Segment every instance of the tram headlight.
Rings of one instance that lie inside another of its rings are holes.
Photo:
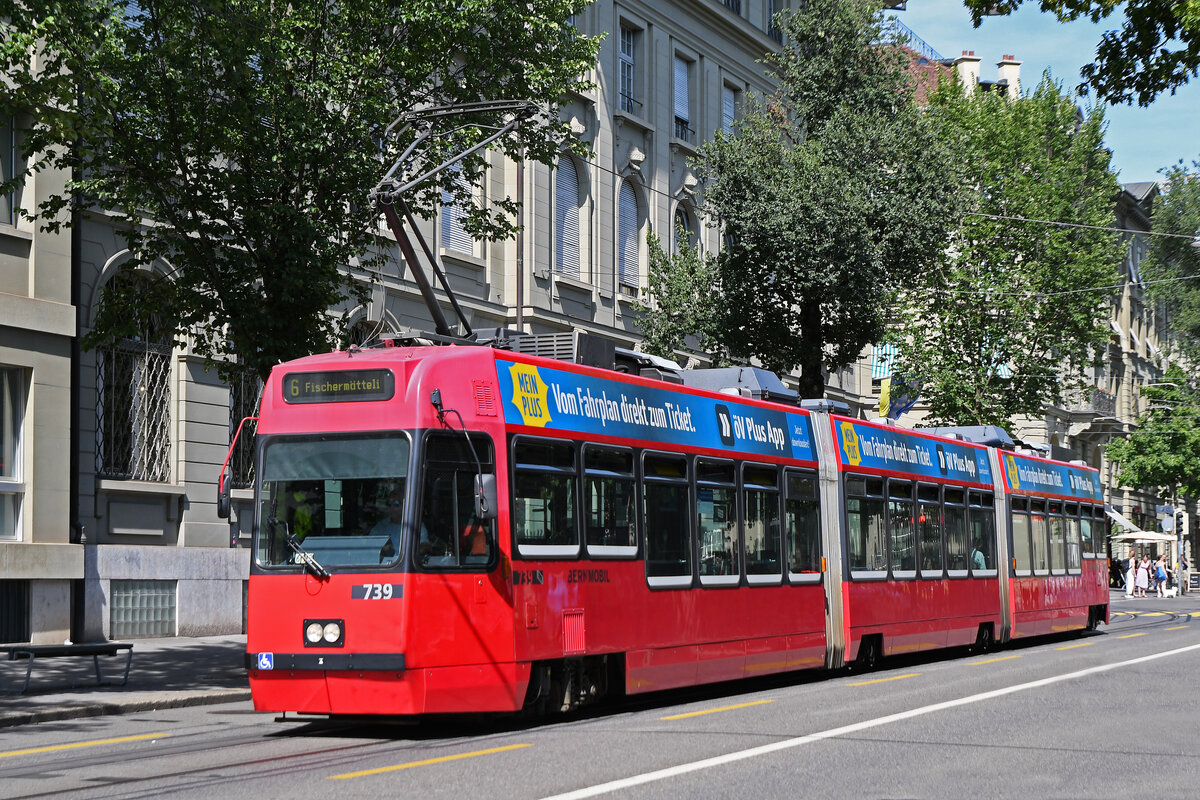
[[[345,636],[345,623],[344,619],[319,618],[315,619],[303,619],[302,632],[305,648],[317,648],[340,647],[344,646]]]

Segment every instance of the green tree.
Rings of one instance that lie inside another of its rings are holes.
[[[1200,359],[1200,248],[1196,247],[1200,240],[1200,160],[1196,160],[1189,170],[1182,162],[1163,171],[1162,193],[1155,202],[1152,215],[1153,232],[1171,235],[1150,237],[1149,257],[1144,270],[1152,296],[1166,305],[1168,324],[1177,346],[1193,361]]]
[[[1141,2],[1118,3],[1113,0],[1040,0],[1041,11],[1055,14],[1060,22],[1069,22],[1084,18],[1096,22],[1109,17],[1119,6],[1124,8],[1125,19],[1121,30],[1106,30],[1097,46],[1095,61],[1081,68],[1081,94],[1092,89],[1101,100],[1114,104],[1138,102],[1141,106],[1149,105],[1163,90],[1172,92],[1197,74],[1200,63],[1200,5],[1195,2],[1167,2],[1163,0],[1145,0]],[[1017,9],[1024,0],[963,0],[978,28],[984,15],[1008,15]]]
[[[1110,229],[1118,187],[1103,140],[1104,124],[1100,109],[1080,119],[1078,109],[1047,76],[1030,96],[1012,101],[1000,93],[965,93],[957,81],[943,81],[931,98],[930,113],[958,154],[972,190],[962,223],[923,282],[906,292],[893,336],[900,352],[900,373],[918,381],[933,418],[943,424],[1009,424],[1014,416],[1039,414],[1046,404],[1060,402],[1065,392],[1082,381],[1083,371],[1109,339],[1108,304],[1121,255],[1118,236]]]
[[[64,190],[44,200],[36,211],[43,225],[54,229],[73,217],[100,211],[112,214],[138,265],[161,259],[172,268],[172,280],[155,282],[153,293],[108,291],[89,345],[118,340],[138,328],[142,315],[170,309],[177,337],[192,335],[196,349],[211,360],[231,354],[262,375],[276,362],[330,347],[339,326],[327,309],[365,290],[362,281],[347,279],[351,264],[361,280],[381,252],[376,213],[366,202],[367,193],[415,137],[416,129],[391,138],[384,131],[399,114],[416,108],[519,98],[549,107],[568,91],[584,87],[581,76],[594,62],[597,42],[577,35],[567,19],[586,5],[585,0],[540,0],[531,4],[465,0],[450,4],[372,0],[269,2],[257,0],[0,0],[0,46],[7,77],[0,85],[0,112],[15,113],[30,172],[59,169],[71,176]],[[482,176],[486,156],[479,154],[463,162],[459,180],[445,173],[407,196],[411,206],[426,217],[434,213],[444,188],[473,210],[466,228],[479,237],[499,237],[513,232],[513,202],[497,197],[487,209],[472,204],[469,186]],[[456,119],[414,152],[406,166],[412,175],[483,138],[501,116],[482,112]],[[568,127],[551,114],[529,117],[516,134],[497,144],[505,153],[551,162],[568,136]]]
[[[801,396],[821,397],[825,383],[824,371],[842,368],[855,360],[865,345],[881,337],[894,288],[913,277],[942,247],[955,212],[957,187],[949,154],[915,105],[901,49],[884,43],[878,4],[864,0],[811,0],[783,19],[784,45],[770,63],[779,83],[777,93],[765,102],[750,102],[730,137],[721,133],[700,148],[697,167],[704,180],[704,211],[720,225],[726,241],[717,259],[719,292],[713,292],[721,341],[733,357],[758,359],[766,368],[783,373],[799,367]]]
[[[642,348],[648,353],[671,359],[686,351],[689,338],[693,340],[698,351],[709,356],[716,365],[726,360],[717,333],[716,305],[711,301],[718,281],[715,259],[711,254],[701,252],[698,243],[692,241],[687,231],[681,227],[675,231],[676,248],[674,254],[666,253],[655,233],[648,234],[649,267],[647,293],[650,303],[635,302],[634,307],[641,315]]]
[[[1118,466],[1118,480],[1123,487],[1157,489],[1160,497],[1167,499],[1178,493],[1195,499],[1200,496],[1200,395],[1194,382],[1180,367],[1174,365],[1169,368],[1161,381],[1143,388],[1142,394],[1148,401],[1147,410],[1139,417],[1136,427],[1128,436],[1111,440],[1105,447],[1106,458]]]

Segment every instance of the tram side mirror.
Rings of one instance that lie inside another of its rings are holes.
[[[485,521],[497,519],[497,492],[495,475],[489,474],[476,474],[474,481],[475,515],[478,520]]]
[[[217,514],[220,519],[229,519],[231,514],[230,482],[226,476],[222,475],[218,482],[217,497]]]

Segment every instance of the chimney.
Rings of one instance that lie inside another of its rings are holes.
[[[973,94],[977,88],[979,79],[979,66],[981,59],[975,56],[975,52],[964,50],[961,57],[955,59],[954,64],[959,79],[962,84],[967,95]]]
[[[1018,99],[1020,95],[1020,66],[1022,62],[1015,60],[1014,56],[1005,54],[998,64],[998,83],[1005,85],[1008,99]]]

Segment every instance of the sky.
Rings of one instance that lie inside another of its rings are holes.
[[[944,58],[954,58],[971,49],[980,59],[980,79],[993,81],[997,79],[996,65],[1006,53],[1021,62],[1020,73],[1022,92],[1034,89],[1046,69],[1072,93],[1080,81],[1080,67],[1094,60],[1096,48],[1104,32],[1121,29],[1124,19],[1122,6],[1111,17],[1096,24],[1086,20],[1063,24],[1028,0],[1010,16],[985,17],[978,29],[972,27],[969,13],[960,0],[908,0],[906,10],[893,12],[898,19]],[[1113,153],[1113,166],[1122,184],[1160,179],[1159,170],[1182,160],[1189,166],[1200,157],[1200,78],[1194,78],[1173,96],[1163,93],[1150,107],[1104,105],[1108,125],[1106,144]],[[1096,103],[1093,93],[1079,100],[1084,109]]]

